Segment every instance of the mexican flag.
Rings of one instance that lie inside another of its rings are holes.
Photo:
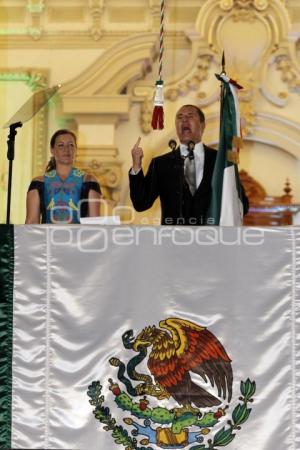
[[[241,192],[241,185],[239,177],[238,168],[239,150],[242,144],[240,124],[240,117],[238,97],[237,92],[240,87],[237,83],[230,79],[224,74],[216,75],[221,82],[221,98],[220,121],[220,132],[219,147],[212,179],[212,192],[211,203],[207,213],[207,223],[222,226],[241,226],[243,222],[243,208]]]
[[[300,228],[255,229],[239,227],[172,227],[26,226],[1,225],[0,234],[0,449],[99,449],[156,450],[167,449],[206,450],[227,448],[233,450],[297,450],[300,445]]]

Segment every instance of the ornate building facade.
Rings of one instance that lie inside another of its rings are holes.
[[[240,94],[244,144],[240,160],[240,168],[262,185],[267,196],[283,196],[287,178],[294,203],[300,203],[300,3],[296,0],[165,0],[165,13],[163,71],[165,102],[165,128],[161,131],[151,131],[151,119],[154,88],[158,70],[158,43],[160,26],[161,0],[0,0],[0,90],[3,101],[0,110],[0,117],[3,124],[36,90],[62,83],[56,97],[19,131],[16,140],[16,159],[14,165],[12,219],[14,223],[24,223],[26,189],[31,178],[42,172],[49,155],[49,138],[57,128],[68,127],[78,134],[77,164],[91,171],[98,177],[109,206],[108,214],[115,206],[124,220],[136,223],[156,222],[159,215],[157,204],[146,214],[131,215],[127,173],[131,162],[130,151],[138,136],[142,137],[146,168],[153,156],[166,152],[169,139],[175,137],[174,116],[179,106],[186,103],[195,103],[204,110],[207,122],[204,140],[206,144],[217,146],[219,125],[219,84],[214,74],[221,71],[221,54],[225,52],[227,73],[244,87]],[[1,222],[5,221],[5,203],[7,174],[6,151],[7,129],[1,131],[0,180]]]

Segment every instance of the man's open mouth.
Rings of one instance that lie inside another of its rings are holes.
[[[185,127],[182,128],[182,132],[185,133],[191,132],[191,129],[190,128],[185,126]]]

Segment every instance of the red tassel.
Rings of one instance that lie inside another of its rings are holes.
[[[164,113],[163,106],[156,106],[158,105],[154,106],[152,117],[152,121],[151,124],[153,129],[156,130],[158,129],[161,130],[164,128]]]
[[[154,106],[151,125],[154,130],[160,129],[161,131],[164,127],[164,113],[163,106],[164,102],[163,89],[163,81],[159,79],[156,83],[156,90],[154,100]]]

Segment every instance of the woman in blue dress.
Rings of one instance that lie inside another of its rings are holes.
[[[33,179],[28,189],[26,207],[26,224],[52,223],[67,224],[73,224],[80,223],[80,217],[86,217],[99,216],[100,212],[100,201],[101,193],[99,184],[95,177],[73,166],[77,146],[75,134],[68,130],[62,129],[55,132],[50,141],[51,152],[52,156],[46,168],[44,176],[37,177]]]

